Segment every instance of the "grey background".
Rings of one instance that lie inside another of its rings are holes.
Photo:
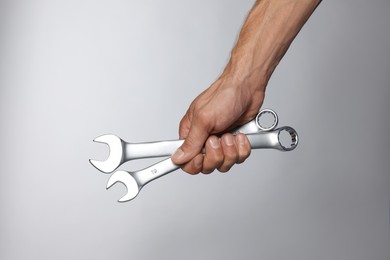
[[[124,204],[115,202],[126,191],[120,184],[106,192],[105,185],[108,177],[89,165],[88,158],[104,159],[108,153],[106,146],[93,143],[92,139],[104,133],[114,133],[132,142],[176,138],[179,120],[192,100],[218,76],[226,63],[240,28],[254,0],[185,1],[181,0],[97,1],[1,1],[0,6],[0,208],[0,259],[293,259],[390,259],[389,214],[390,186],[389,136],[390,60],[390,1],[327,0],[323,2],[297,37],[270,81],[264,106],[278,111],[281,125],[291,125],[298,130],[301,140],[299,148],[290,153],[271,151],[255,151],[245,163],[234,167],[229,173],[192,176],[177,171],[146,186],[134,201]],[[147,165],[152,161],[139,161],[126,164],[122,169],[135,170]]]

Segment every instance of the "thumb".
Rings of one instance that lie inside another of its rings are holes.
[[[180,148],[178,148],[171,158],[173,162],[178,165],[184,164],[188,162],[201,152],[205,142],[208,138],[209,134],[205,127],[203,127],[195,122],[193,122],[186,138],[184,142]]]

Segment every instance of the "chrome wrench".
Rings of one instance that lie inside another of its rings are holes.
[[[133,172],[123,171],[117,171],[110,176],[106,188],[108,189],[116,183],[121,182],[127,189],[127,193],[117,202],[125,202],[134,199],[139,193],[143,186],[152,181],[163,176],[180,168],[180,166],[174,164],[171,159],[171,157],[142,170]],[[296,131],[290,127],[282,127],[275,130],[246,135],[250,143],[252,149],[275,149],[283,151],[290,151],[296,148],[298,141],[298,136]],[[281,135],[287,133],[291,138],[291,142],[287,141],[287,146],[285,140],[282,140]]]
[[[104,173],[110,173],[116,170],[119,166],[128,161],[136,159],[147,158],[171,156],[182,144],[184,140],[159,141],[157,142],[133,143],[128,143],[115,135],[110,134],[97,137],[94,142],[104,143],[109,146],[110,154],[106,161],[99,161],[90,159],[90,163],[99,170]],[[254,119],[244,125],[239,127],[232,131],[233,134],[241,133],[246,134],[251,134],[268,131],[275,129],[278,123],[278,116],[272,109],[262,109]],[[272,124],[264,124],[262,119],[268,115],[272,116]]]

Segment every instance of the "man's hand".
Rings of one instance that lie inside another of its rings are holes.
[[[222,172],[226,172],[236,163],[241,163],[249,156],[251,149],[249,142],[244,134],[239,134],[235,136],[229,133],[225,133],[219,139],[215,134],[230,130],[251,120],[258,112],[264,96],[263,92],[253,93],[250,88],[241,83],[235,83],[225,79],[221,78],[195,99],[190,106],[187,112],[181,121],[179,131],[180,138],[186,140],[173,157],[173,161],[177,164],[185,164],[182,169],[188,173],[195,174],[200,172],[207,173],[211,173],[215,168]],[[200,152],[204,144],[206,152],[204,157]]]
[[[172,157],[174,163],[182,166],[183,170],[191,174],[196,174],[200,172],[209,173],[216,169],[222,172],[228,171],[234,164],[243,162],[250,155],[250,145],[245,135],[240,134],[236,136],[226,132],[251,120],[258,112],[263,102],[266,86],[269,79],[277,65],[284,55],[294,38],[321,0],[258,0],[247,17],[236,45],[232,51],[230,60],[220,78],[194,100],[181,121],[179,129],[180,138],[186,140]],[[200,153],[203,146],[205,146],[205,156]],[[214,134],[225,133],[219,138]]]

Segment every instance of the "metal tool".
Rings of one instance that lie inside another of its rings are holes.
[[[110,176],[106,188],[108,189],[118,182],[124,184],[127,189],[127,193],[122,198],[117,201],[121,202],[125,202],[135,198],[144,185],[154,180],[180,168],[180,166],[174,164],[171,159],[171,157],[142,170],[133,172],[121,171],[117,171]],[[283,127],[278,129],[270,131],[251,134],[247,134],[247,137],[250,143],[252,149],[268,148],[273,149],[277,149],[283,151],[289,151],[295,149],[298,143],[298,136],[295,130],[290,127]],[[286,132],[291,136],[291,141],[283,144],[281,140],[281,134]]]
[[[97,137],[93,142],[106,143],[109,147],[110,153],[108,158],[104,161],[90,160],[90,163],[99,170],[105,173],[111,173],[124,163],[131,160],[144,158],[163,157],[172,155],[182,144],[184,140],[159,141],[155,142],[135,143],[127,143],[115,135],[109,134]],[[233,134],[241,133],[246,134],[251,134],[268,131],[275,129],[278,123],[278,116],[272,109],[262,109],[253,120],[238,128],[232,131]],[[267,115],[272,117],[272,119],[267,121],[272,121],[272,123],[267,126],[269,122],[262,123],[262,118],[265,118]]]
[[[104,161],[90,160],[91,164],[99,170],[105,173],[111,173],[124,163],[131,160],[145,158],[162,157],[171,155],[183,144],[184,140],[159,141],[155,142],[137,143],[128,143],[114,135],[110,134],[98,137],[93,141],[108,144],[110,151],[109,157]],[[289,151],[295,149],[298,143],[298,136],[295,130],[290,127],[283,127],[275,129],[278,123],[278,116],[272,109],[262,109],[253,120],[239,127],[232,131],[233,134],[241,133],[246,134],[252,149],[258,149],[262,148],[277,149],[283,151]],[[139,171],[132,172],[122,171],[118,171],[112,174],[108,181],[106,188],[108,189],[118,182],[123,183],[127,189],[126,195],[119,199],[119,202],[126,202],[136,197],[143,186],[152,181],[180,168],[180,166],[174,164],[170,158],[169,158]],[[263,123],[262,120],[270,114],[272,123]]]

